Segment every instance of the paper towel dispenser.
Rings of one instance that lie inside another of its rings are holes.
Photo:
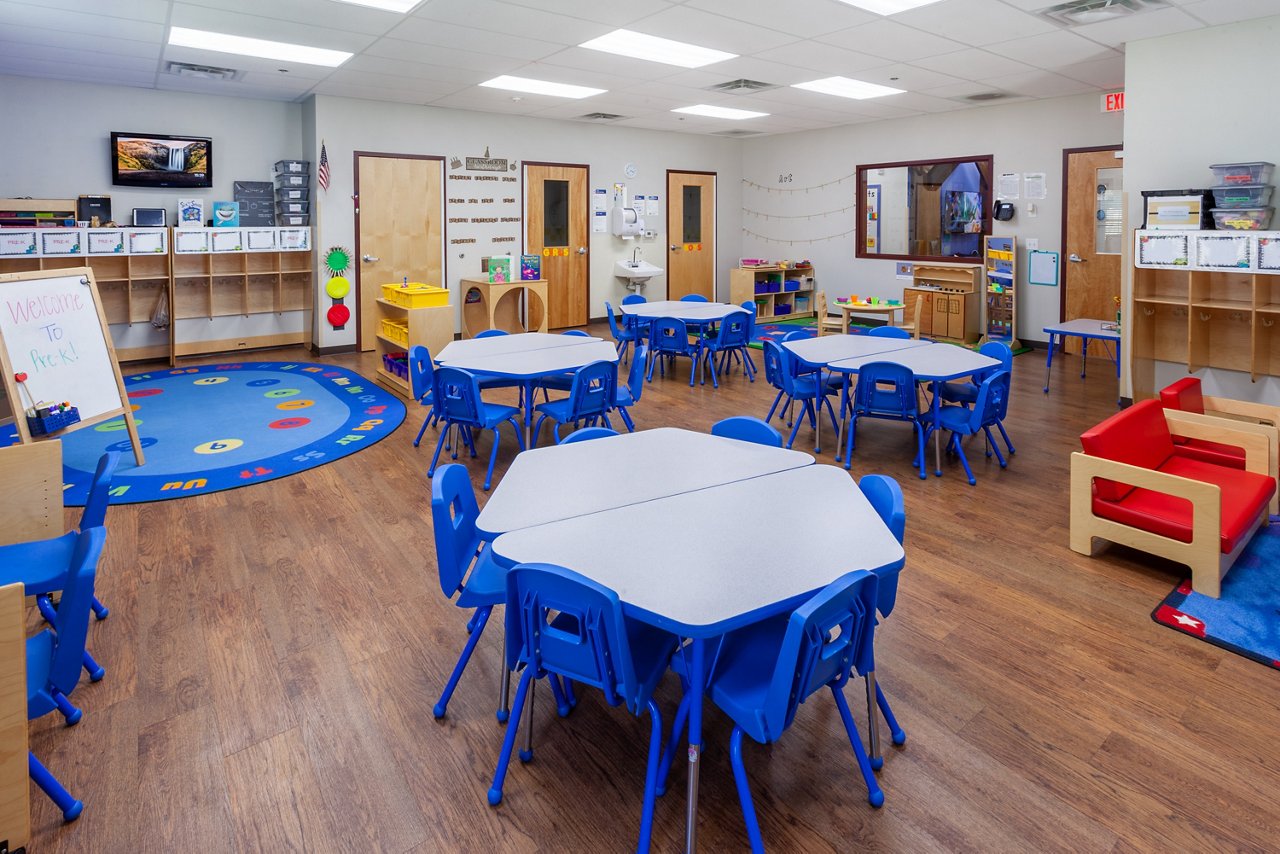
[[[640,236],[644,230],[645,224],[637,209],[616,205],[611,209],[610,220],[611,231],[613,235],[628,238]]]

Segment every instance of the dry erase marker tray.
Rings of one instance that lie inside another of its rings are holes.
[[[28,429],[33,436],[48,435],[80,421],[80,415],[77,407],[69,407],[64,409],[48,410],[42,408],[37,410],[35,415],[27,414]]]

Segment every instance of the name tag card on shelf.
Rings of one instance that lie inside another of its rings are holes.
[[[1258,270],[1263,271],[1280,272],[1280,237],[1266,237],[1258,236]]]
[[[92,255],[115,254],[123,254],[125,250],[125,231],[121,229],[103,229],[99,230],[89,230],[88,235],[88,253]]]
[[[1249,269],[1251,265],[1253,236],[1245,234],[1227,234],[1200,234],[1196,241],[1196,265],[1203,268],[1232,269]]]
[[[273,251],[277,248],[276,237],[276,228],[268,229],[245,229],[246,249],[250,251]]]
[[[211,232],[212,252],[235,252],[242,251],[243,246],[241,229],[220,228]]]
[[[167,229],[148,229],[146,230],[132,230],[127,233],[128,240],[129,254],[161,254],[167,252]]]
[[[79,255],[84,252],[83,243],[83,233],[77,229],[64,230],[63,229],[44,231],[40,233],[41,244],[40,249],[42,256],[60,256]]]
[[[1173,267],[1187,267],[1190,262],[1190,241],[1187,234],[1150,234],[1138,233],[1137,264],[1144,266]]]
[[[2,230],[0,234],[0,256],[36,255],[38,247],[35,230]]]
[[[181,254],[190,253],[208,253],[210,249],[209,230],[201,228],[202,229],[174,230],[174,251]]]
[[[308,228],[281,228],[279,232],[279,245],[281,250],[306,250],[310,248],[309,240],[310,232]]]

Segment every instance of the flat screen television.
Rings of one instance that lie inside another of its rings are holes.
[[[110,138],[113,178],[112,183],[117,186],[172,188],[210,188],[212,184],[212,142],[210,138],[159,134],[112,132]]]
[[[947,191],[944,195],[944,205],[943,220],[945,224],[944,232],[952,234],[980,233],[983,215],[982,206],[982,197],[979,192],[965,191]]]

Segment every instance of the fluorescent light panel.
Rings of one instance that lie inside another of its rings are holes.
[[[769,113],[760,112],[700,104],[681,108],[673,109],[672,112],[683,113],[709,117],[736,120],[741,120],[769,116]]]
[[[171,26],[168,43],[171,45],[274,60],[332,67],[337,67],[352,57],[353,53],[279,42]]]
[[[845,3],[874,13],[886,16],[913,9],[939,2],[939,0],[839,0]]]
[[[422,0],[337,0],[340,2],[400,13],[407,13],[422,2]]]
[[[583,43],[579,47],[643,60],[652,61],[688,68],[695,68],[738,57],[734,54],[618,28],[618,30]]]
[[[831,77],[792,85],[792,88],[798,88],[848,98],[861,100],[903,93],[905,90],[895,88],[839,76]]]
[[[601,94],[608,90],[505,75],[480,83],[479,86],[536,94],[578,99]]]

